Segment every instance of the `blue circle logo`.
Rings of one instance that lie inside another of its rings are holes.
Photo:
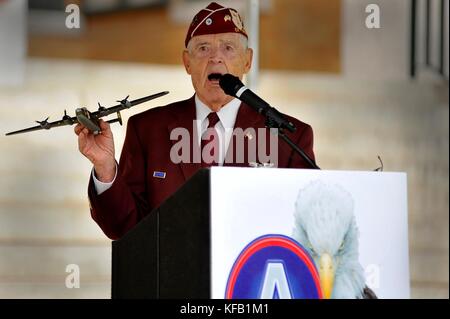
[[[322,292],[320,286],[319,276],[313,260],[306,250],[297,242],[291,238],[283,235],[268,235],[257,238],[245,247],[236,260],[233,266],[228,279],[225,296],[226,299],[315,299],[322,298]]]

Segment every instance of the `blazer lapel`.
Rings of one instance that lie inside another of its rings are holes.
[[[198,164],[194,162],[194,152],[199,152],[200,148],[198,144],[197,131],[196,127],[193,121],[196,119],[196,114],[195,101],[194,97],[193,97],[186,101],[188,102],[174,114],[176,118],[173,122],[168,125],[169,136],[173,129],[182,128],[186,129],[189,133],[189,137],[190,141],[189,146],[190,157],[189,162],[182,162],[178,164],[180,167],[184,176],[185,180],[187,180],[195,174],[201,167],[201,163],[197,160]],[[177,143],[177,140],[171,140],[173,145]]]
[[[236,155],[236,147],[239,143],[236,142],[235,136],[232,136],[232,140],[226,154],[226,160],[222,166],[229,166],[248,167],[249,165],[248,147],[249,139],[255,138],[254,139],[255,144],[258,140],[257,138],[258,132],[258,128],[265,128],[264,122],[265,123],[264,117],[259,114],[246,104],[242,102],[235,121],[234,129],[239,128],[243,129],[244,131],[249,128],[253,128],[255,131],[255,136],[244,135],[244,161],[237,162]],[[258,151],[258,147],[256,143],[256,152]]]
[[[237,117],[235,123],[235,128],[244,128],[242,129],[253,127],[257,124],[261,125],[262,122],[262,127],[264,127],[264,118],[249,106],[245,103],[241,103],[241,105],[238,111]]]

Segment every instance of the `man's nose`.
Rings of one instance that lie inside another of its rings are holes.
[[[210,62],[217,63],[222,63],[223,61],[223,56],[222,52],[219,47],[215,47],[211,49],[211,53],[209,58]]]

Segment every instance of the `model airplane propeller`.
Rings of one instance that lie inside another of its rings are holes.
[[[49,117],[48,116],[45,120],[41,121],[34,121],[39,124],[40,124],[40,127],[44,129],[50,129],[50,126],[48,122]]]
[[[67,115],[67,111],[65,109],[64,112],[64,117],[63,115],[62,120],[64,120],[70,122],[72,125],[73,123],[73,121],[71,117]]]
[[[102,112],[106,110],[105,106],[104,108],[98,101],[97,105],[98,103],[98,112]]]
[[[65,109],[62,119],[54,122],[48,122],[49,117],[41,121],[36,121],[39,125],[7,133],[6,136],[40,130],[45,129],[47,130],[56,127],[68,125],[72,125],[76,123],[80,123],[82,124],[95,134],[99,134],[101,132],[99,124],[99,119],[107,116],[116,112],[117,118],[107,121],[109,123],[119,122],[122,126],[122,118],[120,112],[125,109],[128,109],[134,106],[168,94],[168,91],[158,93],[131,101],[128,100],[129,94],[125,99],[117,101],[119,105],[114,106],[107,108],[102,106],[98,102],[98,110],[94,112],[90,112],[85,108],[77,108],[75,112],[77,114],[73,117],[69,116]]]
[[[125,99],[121,100],[117,100],[116,102],[119,102],[122,106],[126,108],[130,108],[132,106],[130,102],[129,100],[128,102],[129,94]]]

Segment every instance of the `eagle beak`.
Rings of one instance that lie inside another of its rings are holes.
[[[324,298],[330,299],[332,294],[334,282],[334,278],[335,272],[332,258],[329,254],[325,253],[319,258],[319,271],[320,281]]]

